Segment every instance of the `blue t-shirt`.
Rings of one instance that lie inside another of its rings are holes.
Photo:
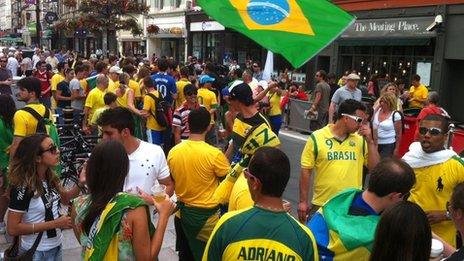
[[[172,94],[177,94],[177,90],[176,83],[173,77],[164,72],[160,72],[151,76],[152,79],[156,88],[161,94],[164,98],[169,104],[173,104],[173,101]]]
[[[61,96],[66,97],[71,97],[71,91],[69,85],[70,84],[66,81],[61,81],[57,86],[57,90],[60,90],[61,92]],[[71,106],[71,101],[64,101],[58,100],[57,103],[57,107],[61,108],[65,108],[66,107]]]

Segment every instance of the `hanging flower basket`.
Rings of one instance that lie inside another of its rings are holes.
[[[75,0],[64,0],[63,3],[65,6],[70,7],[76,7],[77,3],[77,1]]]
[[[146,27],[147,33],[152,34],[158,34],[160,30],[160,28],[156,25],[152,25],[154,24],[150,25]]]

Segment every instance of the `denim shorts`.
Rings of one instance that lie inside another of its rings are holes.
[[[33,261],[62,261],[62,245],[60,245],[56,247],[49,250],[44,251],[40,251],[36,250],[33,257]],[[21,247],[20,246],[19,253],[21,254],[27,251]]]

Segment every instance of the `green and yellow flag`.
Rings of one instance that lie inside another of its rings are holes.
[[[198,5],[210,16],[225,26],[233,29],[245,35],[264,47],[274,52],[282,55],[296,68],[301,66],[334,40],[356,19],[356,18],[326,0],[197,0]]]

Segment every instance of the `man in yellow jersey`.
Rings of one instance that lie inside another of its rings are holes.
[[[184,102],[187,99],[185,98],[183,90],[186,85],[191,83],[188,79],[189,72],[189,68],[185,66],[180,69],[180,76],[181,78],[176,82],[177,92],[178,95],[175,102],[176,104],[176,109],[180,107]]]
[[[211,116],[204,107],[200,107],[191,111],[188,117],[190,132],[189,138],[178,144],[172,148],[168,155],[168,165],[175,183],[174,187],[178,200],[179,211],[175,218],[175,223],[177,238],[177,246],[180,260],[200,260],[209,237],[215,225],[219,219],[219,204],[213,197],[214,192],[218,185],[221,177],[225,176],[229,169],[229,163],[222,151],[206,143],[205,138],[207,132],[210,127]]]
[[[144,88],[145,86],[147,93],[144,98],[143,107],[143,115],[147,118],[146,125],[147,141],[150,143],[155,144],[160,146],[163,145],[164,139],[163,133],[167,126],[161,126],[155,117],[156,113],[156,105],[155,97],[160,99],[160,93],[156,89],[153,81],[149,75],[143,79]]]
[[[428,90],[426,86],[419,81],[421,80],[420,76],[416,74],[417,75],[413,75],[412,80],[412,86],[410,87],[409,94],[409,106],[412,108],[423,108],[426,103],[428,96]]]
[[[57,73],[55,73],[52,77],[50,81],[50,85],[53,99],[52,102],[52,108],[55,108],[57,114],[61,114],[61,110],[56,106],[57,101],[55,96],[56,94],[57,87],[59,83],[65,80],[65,76],[64,71],[69,67],[67,63],[63,62],[59,62],[57,66]]]
[[[367,166],[370,171],[379,161],[379,155],[377,151],[377,147],[372,138],[370,126],[366,123],[367,116],[365,112],[366,108],[361,102],[351,99],[341,103],[337,112],[337,118],[336,122],[314,132],[310,136],[301,155],[300,193],[298,209],[299,220],[304,223],[313,214],[331,198],[341,191],[350,188],[362,189],[363,166]],[[310,189],[310,181],[313,169],[315,173],[314,178],[314,185]],[[307,200],[311,190],[314,194],[311,203]]]
[[[116,93],[116,91],[119,87],[119,76],[122,72],[122,70],[117,66],[112,66],[109,70],[108,77],[109,75],[109,80],[108,91],[111,92]]]
[[[251,160],[248,169],[244,170],[252,197],[255,202],[254,206],[243,210],[229,212],[222,217],[216,226],[209,240],[203,256],[203,261],[230,260],[303,260],[308,261],[319,260],[315,237],[310,230],[286,212],[283,205],[282,196],[290,176],[290,162],[287,156],[278,149],[270,147],[261,147],[255,153]]]
[[[412,143],[408,152],[404,155],[403,160],[413,167],[417,180],[416,184],[411,191],[410,201],[418,204],[426,213],[432,228],[432,231],[448,243],[456,247],[456,231],[446,209],[446,202],[450,199],[452,191],[456,185],[464,181],[464,162],[453,150],[445,149],[444,145],[448,138],[449,126],[449,121],[446,117],[436,114],[427,115],[420,123],[419,130],[419,142]]]
[[[380,214],[386,209],[393,206],[399,202],[406,199],[411,189],[415,182],[414,171],[407,163],[395,158],[383,159],[372,171],[367,190],[351,189],[347,189],[333,197],[323,206],[318,210],[307,224],[316,239],[320,260],[368,260],[371,253],[374,241],[376,228],[380,218]]]
[[[210,90],[215,79],[210,76],[205,74],[205,75],[200,76],[199,82],[200,86],[199,90],[197,95],[198,103],[206,108],[210,112],[211,116],[211,121],[212,127],[209,131],[207,135],[206,140],[209,144],[213,145],[217,145],[217,139],[216,128],[214,124],[215,123],[214,118],[219,107],[218,103],[217,98],[214,92]]]
[[[29,108],[38,113],[41,117],[46,117],[48,108],[39,102],[39,98],[41,94],[41,84],[40,80],[34,77],[27,77],[22,79],[17,82],[17,86],[19,87],[19,91],[17,95],[18,100],[26,103],[25,109],[17,110],[15,113],[13,119],[14,132],[14,136],[13,141],[10,147],[10,160],[12,159],[20,142],[24,137],[29,136],[36,133],[37,129],[38,122],[36,118],[30,113],[24,110]],[[50,112],[48,111],[49,119],[50,117]]]
[[[233,166],[224,181],[223,180],[215,193],[215,197],[220,203],[235,202],[241,202],[237,197],[246,189],[240,180],[245,178],[241,175],[243,168],[247,167],[251,157],[259,147],[266,146],[270,146],[275,147],[281,144],[276,134],[272,132],[270,123],[257,109],[254,103],[252,90],[249,85],[238,80],[237,83],[232,85],[229,89],[228,101],[230,105],[234,110],[239,112],[233,123],[232,142],[229,146],[236,146],[237,151],[232,160]],[[238,207],[229,205],[229,209],[238,209]]]
[[[99,74],[96,79],[97,79],[97,83],[96,88],[92,89],[87,96],[85,101],[84,110],[83,129],[85,133],[89,134],[96,131],[96,128],[91,129],[90,121],[92,117],[96,110],[105,106],[104,100],[104,96],[107,91],[109,80],[107,76],[103,74]]]

